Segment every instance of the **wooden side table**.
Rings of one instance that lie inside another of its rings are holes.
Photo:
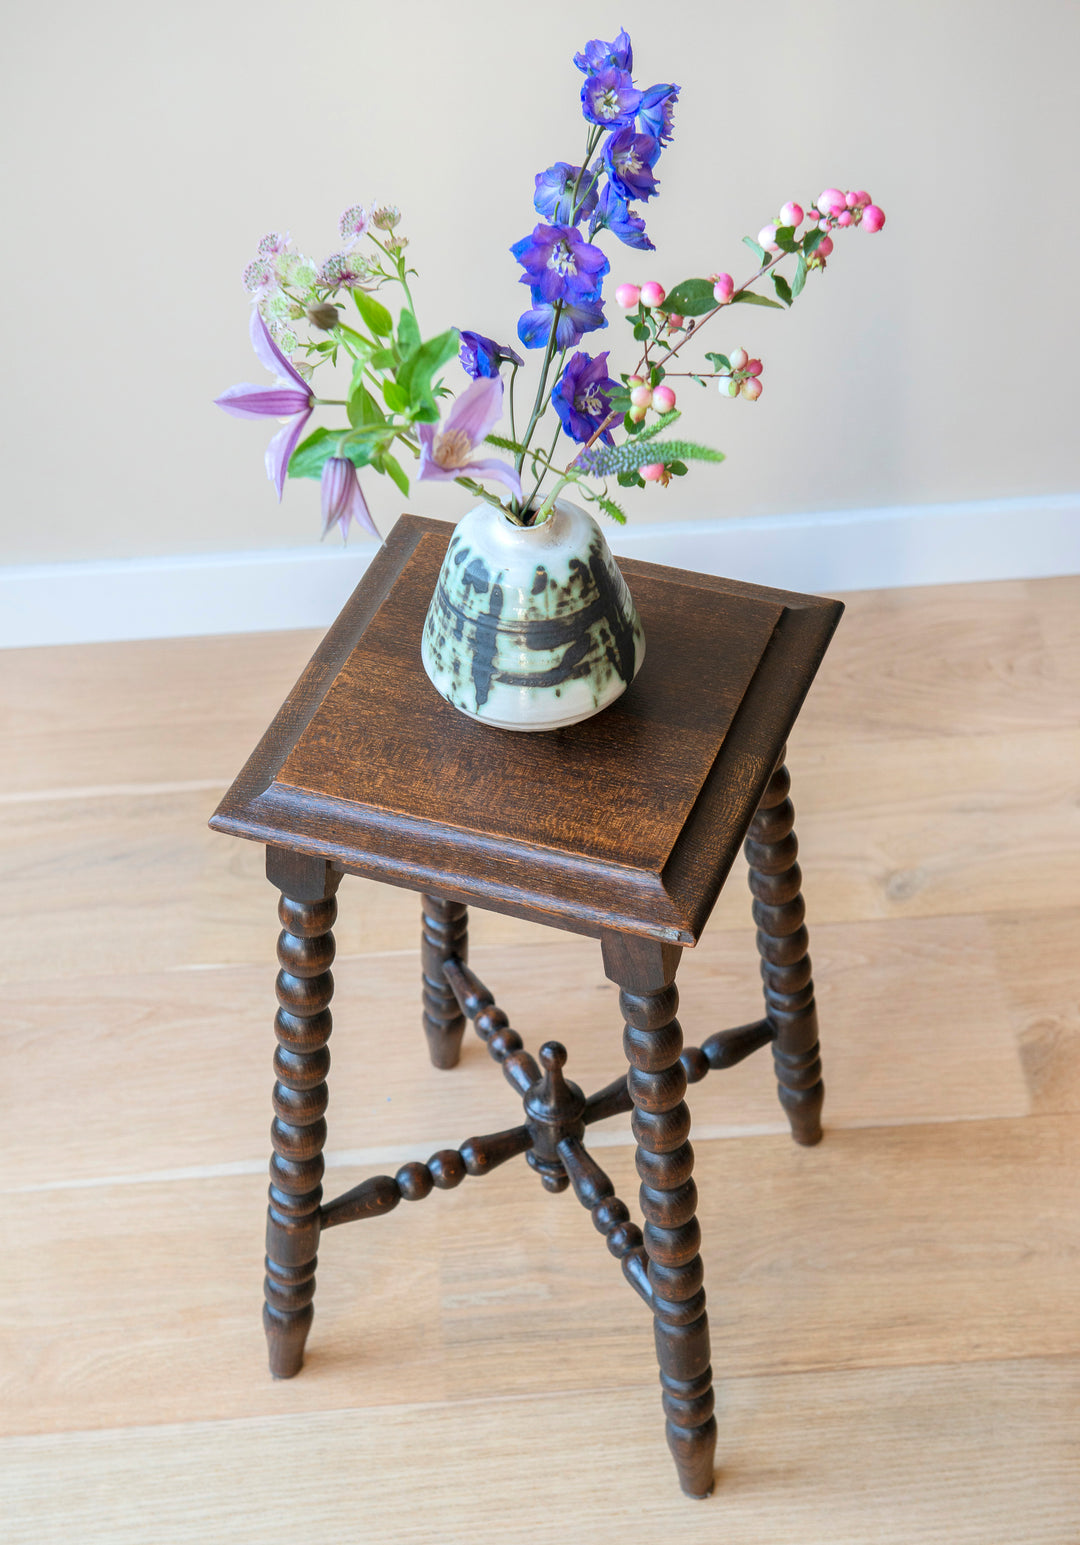
[[[264,1320],[274,1375],[298,1373],[312,1319],[317,1246],[323,1230],[452,1187],[521,1153],[551,1192],[572,1186],[633,1287],[653,1311],[668,1440],[684,1492],[701,1497],[712,1491],[716,1432],[686,1086],[771,1043],[781,1099],[798,1143],[818,1142],[823,1094],[816,1017],[784,743],[843,609],[839,603],[631,561],[622,564],[645,627],[648,655],[639,677],[617,704],[585,723],[542,735],[505,732],[469,720],[438,698],[419,665],[421,625],[451,530],[443,522],[403,516],[211,820],[212,828],[266,844],[268,876],[282,893]],[[422,892],[423,1021],[434,1066],[453,1068],[469,1018],[524,1104],[523,1123],[365,1181],[340,1197],[322,1200],[336,893],[342,874],[359,874]],[[538,1064],[467,964],[467,907],[470,903],[600,939],[605,974],[619,986],[629,1072],[588,1098],[563,1072],[568,1052],[554,1041],[540,1048]],[[744,839],[765,994],[766,1017],[684,1050],[675,977],[683,949],[695,945]],[[583,1143],[590,1123],[631,1110],[645,1228],[640,1229]]]

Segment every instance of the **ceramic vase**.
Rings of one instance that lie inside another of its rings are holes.
[[[646,640],[631,597],[598,524],[575,504],[559,500],[543,524],[519,527],[495,506],[483,503],[465,515],[454,530],[425,622],[421,651],[424,668],[437,691],[460,712],[483,722],[507,730],[544,731],[571,725],[602,711],[626,689],[643,663]]]

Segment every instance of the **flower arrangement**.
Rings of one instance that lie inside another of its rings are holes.
[[[534,208],[541,221],[511,249],[531,298],[516,327],[523,349],[542,352],[539,376],[527,417],[514,400],[522,354],[473,331],[452,328],[425,338],[417,319],[398,208],[351,206],[340,218],[341,249],[317,265],[279,234],[264,236],[243,280],[253,302],[250,327],[256,357],[278,379],[273,387],[238,384],[216,399],[232,415],[283,419],[266,452],[266,469],[281,498],[286,476],[320,478],[325,533],[336,524],[345,538],[351,522],[378,536],[359,482],[358,470],[388,475],[406,495],[410,484],[400,457],[416,460],[418,480],[453,480],[521,525],[540,524],[568,484],[615,521],[626,519],[609,486],[643,487],[686,475],[688,461],[721,462],[720,451],[666,434],[680,417],[673,379],[717,387],[722,395],[756,401],[762,393],[762,362],[742,347],[701,353],[703,364],[687,369],[683,352],[716,317],[739,303],[786,309],[798,298],[811,275],[824,272],[840,230],[880,231],[886,218],[867,192],[828,188],[807,208],[789,201],[755,238],[743,238],[758,266],[739,284],[727,271],[685,279],[667,290],[658,282],[618,285],[613,299],[629,321],[638,357],[631,370],[612,376],[608,351],[593,355],[579,347],[585,335],[608,327],[602,287],[612,265],[597,240],[606,236],[637,250],[655,250],[638,208],[659,193],[654,168],[672,137],[678,85],[635,86],[631,40],[624,30],[612,41],[591,40],[573,61],[584,77],[580,95],[587,132],[580,165],[559,161],[535,177]],[[352,369],[345,398],[319,398],[311,385],[316,369],[343,357]],[[471,381],[442,413],[440,400],[453,395],[439,375],[456,353]],[[316,408],[344,408],[347,424],[302,435]],[[397,320],[375,292],[396,284],[402,302]],[[510,435],[495,434],[506,396]]]

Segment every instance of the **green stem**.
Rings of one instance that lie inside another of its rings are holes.
[[[509,389],[509,415],[511,431],[511,437],[515,442],[517,438],[515,419],[515,401],[514,394],[516,377],[519,366],[513,363],[511,373]]]
[[[497,508],[503,509],[503,505],[501,497],[488,491],[482,485],[467,477],[459,477],[453,480],[460,486],[464,487],[473,494]]]
[[[522,449],[516,460],[515,470],[520,474],[533,433],[543,410],[547,378],[556,347],[556,337],[558,324],[564,304],[560,301],[555,303],[550,333],[542,367],[541,375],[532,412],[524,439],[521,441]]]
[[[534,524],[540,524],[545,519],[552,508],[563,488],[578,479],[568,476],[562,476],[546,496],[534,520]]]
[[[540,461],[543,468],[529,497],[524,508],[529,508],[539,491],[543,482],[549,471],[554,470],[552,460],[555,448],[562,431],[562,425],[558,422],[550,448],[546,454],[536,452],[532,453],[533,469],[535,473],[537,461]]]

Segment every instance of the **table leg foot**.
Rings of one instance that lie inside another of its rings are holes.
[[[274,1378],[283,1379],[294,1377],[303,1367],[305,1343],[313,1321],[314,1309],[311,1300],[315,1289],[314,1262],[302,1269],[299,1278],[268,1259],[265,1283],[266,1302],[263,1309],[263,1324],[267,1342],[269,1369]],[[286,1304],[302,1304],[304,1307],[284,1308]]]
[[[688,1496],[703,1499],[712,1495],[715,1483],[715,1452],[717,1437],[717,1425],[714,1415],[704,1423],[693,1429],[677,1426],[670,1421],[666,1423],[667,1444],[675,1462],[681,1490]]]
[[[432,1065],[440,1069],[450,1069],[457,1065],[467,1020],[445,978],[443,963],[452,956],[465,963],[468,952],[468,918],[466,905],[424,894],[422,898],[422,937],[423,1023]]]
[[[768,1020],[774,1029],[773,1053],[780,1102],[787,1115],[795,1141],[808,1147],[822,1140],[821,1116],[824,1096],[816,1011],[803,898],[792,802],[788,796],[791,777],[781,764],[771,778],[745,842],[749,873]]]

